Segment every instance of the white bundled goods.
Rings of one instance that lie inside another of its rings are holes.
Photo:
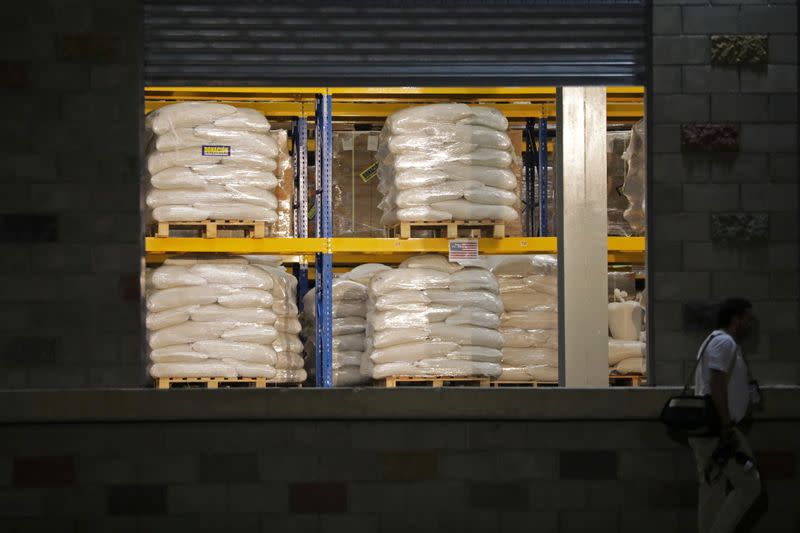
[[[362,367],[366,345],[367,288],[362,282],[368,282],[374,275],[390,269],[382,265],[365,264],[344,275],[334,278],[332,285],[332,312],[333,386],[351,386],[364,384],[370,376],[362,373]],[[304,311],[303,316],[308,348],[306,366],[310,374],[314,374],[316,370],[316,348],[315,343],[316,327],[315,290],[311,289],[303,298]]]
[[[505,310],[501,318],[501,331],[504,339],[503,354],[503,374],[500,379],[511,381],[554,381],[548,378],[558,375],[558,319],[557,296],[557,259],[548,255],[492,257],[492,271],[497,278],[500,294]]]
[[[497,293],[497,282],[489,270],[450,263],[443,256],[425,255],[410,258],[402,263],[398,269],[377,273],[369,286],[366,350],[372,366],[372,376],[377,379],[389,376],[496,376],[501,372],[499,364],[503,342],[502,336],[498,331],[502,303]]]
[[[165,106],[146,116],[146,128],[155,134],[149,145],[145,165],[150,176],[150,190],[145,200],[155,220],[164,222],[179,221],[200,221],[210,219],[240,219],[273,222],[277,220],[278,199],[273,192],[279,183],[276,173],[282,173],[279,163],[284,164],[279,143],[270,133],[270,124],[261,113],[254,109],[236,108],[228,105],[209,102],[191,102]]]
[[[514,174],[510,169],[515,158],[511,141],[507,134],[508,122],[498,109],[461,104],[434,104],[407,108],[397,112],[388,117],[381,135],[377,154],[379,183],[378,190],[385,196],[379,206],[384,211],[383,222],[388,225],[401,221],[422,221],[492,219],[511,221],[519,218],[515,207],[520,203],[516,192],[517,182]]]
[[[614,301],[608,304],[609,329],[610,335],[613,339],[634,341],[640,339],[641,334],[644,322],[644,309],[639,302],[631,300],[625,300],[628,294],[618,289],[614,289]]]
[[[152,365],[149,372],[155,377],[258,377],[277,381],[287,377],[300,377],[299,373],[279,374],[280,365],[292,370],[298,369],[297,360],[302,349],[296,312],[291,313],[295,296],[296,279],[268,261],[249,260],[239,257],[206,259],[188,258],[172,258],[149,275],[146,322]]]
[[[633,127],[631,133],[631,141],[621,158],[627,163],[627,170],[622,190],[623,195],[628,199],[629,205],[623,214],[624,218],[630,226],[634,233],[640,234],[644,232],[646,223],[645,200],[646,172],[646,137],[644,120],[640,120]]]
[[[646,345],[643,341],[617,340],[609,337],[608,344],[608,352],[609,366],[613,367],[623,360],[631,358],[644,358]]]
[[[645,357],[634,357],[625,359],[616,364],[613,369],[616,373],[623,374],[645,374],[646,370]]]

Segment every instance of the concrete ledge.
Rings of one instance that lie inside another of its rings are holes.
[[[368,420],[452,420],[465,419],[490,420],[644,420],[657,418],[666,399],[680,391],[676,388],[602,389],[399,389],[355,388],[326,390],[309,389],[149,390],[120,390],[0,391],[0,423],[86,422],[192,420]],[[800,419],[800,387],[764,388],[764,409],[755,415],[760,419]]]

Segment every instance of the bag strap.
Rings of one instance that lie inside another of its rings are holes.
[[[705,353],[707,347],[710,342],[717,334],[716,332],[712,332],[705,340],[701,347],[700,354],[697,358],[692,370],[687,379],[682,391],[682,395],[685,395],[687,392],[691,382],[695,379],[695,374],[701,360]]]

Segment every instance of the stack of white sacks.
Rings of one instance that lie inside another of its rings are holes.
[[[447,261],[446,257],[435,255],[422,255],[405,260],[398,268],[376,274],[370,283],[367,313],[367,336],[366,345],[370,361],[364,363],[363,372],[369,372],[376,379],[392,376],[437,376],[460,377],[476,376],[497,377],[501,372],[503,338],[498,330],[503,307],[498,292],[497,280],[489,270],[479,267],[464,267]]]
[[[553,382],[558,382],[558,318],[557,295],[557,258],[549,255],[490,257],[493,272],[497,278],[505,311],[501,319],[501,329],[504,340],[502,364],[504,370],[499,380]]]
[[[278,382],[301,382],[306,380],[299,334],[301,329],[295,300],[297,280],[273,261],[254,257],[229,257],[218,259],[175,258],[166,260],[164,265],[149,272],[147,278],[147,324],[151,366],[149,370],[152,377],[261,377]]]
[[[152,218],[157,221],[200,221],[210,219],[234,219],[276,222],[277,199],[273,192],[278,183],[275,172],[278,168],[279,146],[274,137],[270,135],[270,124],[258,110],[208,102],[188,102],[165,106],[146,116],[146,129],[153,135],[148,147],[146,163],[151,188],[146,199],[147,206],[152,208]]]
[[[362,373],[361,369],[365,355],[366,318],[368,285],[373,275],[384,270],[391,270],[388,266],[377,264],[364,264],[334,279],[332,292],[333,342],[332,362],[333,370],[333,386],[351,386],[363,384],[370,380],[371,375]],[[316,376],[316,324],[315,289],[311,289],[303,298],[303,333],[306,338],[306,369],[310,376]]]
[[[379,190],[384,196],[380,206],[384,213],[382,220],[383,224],[393,224],[399,221],[424,221],[489,219],[512,221],[518,218],[517,180],[511,169],[514,154],[510,138],[506,133],[508,122],[501,112],[494,108],[461,104],[434,104],[407,108],[390,115],[386,121],[381,135],[377,154],[379,179]]]
[[[644,309],[639,302],[626,299],[628,295],[623,291],[615,288],[614,293],[615,301],[608,304],[609,326],[609,339],[608,343],[609,367],[611,371],[620,374],[645,374],[646,370],[645,360],[646,350],[643,327],[644,315]]]

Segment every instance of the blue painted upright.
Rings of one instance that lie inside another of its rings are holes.
[[[316,166],[315,203],[316,209],[317,237],[328,239],[332,238],[332,97],[328,95],[318,95],[316,106]],[[326,253],[318,253],[315,258],[316,294],[316,383],[318,387],[333,387],[332,353],[333,349],[332,319],[332,280],[333,276],[332,255],[329,248]]]
[[[308,238],[308,171],[307,160],[308,156],[307,147],[307,119],[303,117],[298,117],[293,122],[292,136],[293,144],[294,181],[294,207],[295,211],[294,232],[294,238]],[[304,262],[300,262],[294,265],[294,274],[298,281],[297,292],[297,303],[299,311],[303,311],[303,298],[308,290],[308,265]]]

